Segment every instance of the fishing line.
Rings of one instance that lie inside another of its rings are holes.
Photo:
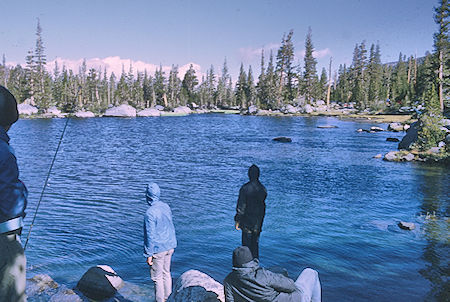
[[[29,229],[26,241],[24,245],[24,250],[26,249],[35,220],[44,194],[46,188],[48,183],[49,177],[55,161],[57,155],[68,124],[70,118],[66,118],[65,126],[64,127],[59,140],[55,153],[48,171],[43,188],[42,189],[40,196],[34,215],[32,222]]]

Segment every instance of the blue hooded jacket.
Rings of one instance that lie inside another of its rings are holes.
[[[161,201],[160,200],[160,188],[156,183],[152,183],[147,186],[146,197],[147,202],[150,206],[146,212],[144,220],[144,257],[150,257],[154,254],[170,250],[171,249],[176,248],[177,244],[174,225],[172,219],[172,213],[169,205]]]
[[[0,223],[4,222],[11,219],[25,216],[25,210],[27,203],[27,197],[28,193],[26,187],[19,179],[19,173],[16,158],[12,149],[9,144],[9,137],[4,128],[0,126]]]

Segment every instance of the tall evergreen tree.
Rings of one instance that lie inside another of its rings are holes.
[[[241,63],[239,75],[236,85],[235,89],[236,105],[239,106],[244,109],[248,107],[246,95],[247,85],[247,76],[244,70],[243,64]]]
[[[182,92],[184,103],[183,105],[186,105],[188,103],[196,102],[195,88],[199,83],[192,64],[191,64],[189,68],[185,74],[182,83]]]
[[[292,40],[293,34],[293,30],[291,30],[287,36],[283,36],[281,46],[278,51],[277,56],[277,65],[276,69],[279,81],[278,86],[278,96],[277,105],[279,106],[281,100],[285,103],[290,103],[295,97],[294,79],[295,75],[294,68],[295,70],[294,61],[294,48]]]
[[[249,66],[249,67],[246,84],[246,96],[247,104],[248,106],[255,105],[256,103],[257,96],[256,87],[254,81],[253,74],[251,66]]]
[[[303,80],[304,82],[304,91],[305,99],[307,103],[311,103],[316,93],[317,81],[318,81],[317,72],[316,68],[317,62],[313,55],[314,49],[312,41],[312,32],[310,27],[308,31],[305,42],[304,70]]]
[[[434,18],[439,27],[438,32],[435,33],[434,38],[434,45],[437,56],[438,62],[438,92],[441,112],[445,111],[444,110],[444,99],[447,99],[448,92],[450,85],[450,51],[449,28],[449,7],[448,0],[439,0],[439,6],[435,8],[435,13]]]
[[[370,49],[368,67],[367,66],[368,78],[368,105],[373,109],[382,109],[384,103],[379,101],[383,99],[381,95],[382,75],[381,55],[380,50],[379,44],[376,45],[372,44]]]

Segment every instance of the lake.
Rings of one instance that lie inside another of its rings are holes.
[[[153,180],[161,186],[161,199],[171,205],[178,242],[173,258],[172,273],[174,280],[188,269],[196,269],[206,273],[221,283],[230,270],[232,250],[240,244],[241,233],[234,229],[235,207],[240,186],[247,181],[247,168],[255,162],[261,169],[261,181],[268,191],[266,216],[260,240],[260,260],[263,267],[285,267],[294,280],[305,266],[318,270],[325,301],[445,301],[448,297],[450,172],[448,168],[415,163],[395,163],[373,158],[377,154],[395,150],[398,144],[385,141],[387,137],[401,138],[405,133],[358,133],[356,129],[385,125],[341,120],[329,117],[266,117],[212,114],[175,117],[70,119],[45,192],[27,248],[28,277],[41,273],[49,274],[57,282],[73,288],[87,268],[99,264],[108,264],[127,282],[134,286],[133,301],[153,301],[153,285],[143,253],[143,216],[147,207],[145,200],[145,186]],[[9,132],[18,160],[21,176],[30,191],[23,241],[26,237],[48,170],[66,119],[31,119],[18,121]],[[402,231],[395,225],[400,220],[417,223],[414,231]],[[280,143],[271,140],[277,136],[290,136],[293,143]],[[323,125],[335,125],[339,128],[318,129]],[[425,219],[427,212],[436,214]]]

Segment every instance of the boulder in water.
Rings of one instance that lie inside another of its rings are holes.
[[[398,161],[398,151],[391,151],[386,154],[385,155],[383,159],[387,161]]]
[[[182,274],[178,279],[175,285],[176,286],[166,302],[184,302],[188,301],[203,302],[225,302],[223,285],[218,282],[206,274],[196,270],[189,270]]]
[[[112,297],[116,294],[117,290],[123,286],[123,281],[112,268],[106,265],[99,265],[90,268],[82,277],[78,282],[77,287],[83,294],[89,298],[96,300],[100,300]]]
[[[384,129],[380,127],[373,126],[369,129],[371,130],[369,131],[380,132],[384,131]]]
[[[271,140],[281,142],[285,143],[292,142],[292,139],[288,137],[280,136],[281,137],[276,137]]]
[[[25,115],[29,115],[36,114],[38,113],[38,109],[30,104],[22,103],[23,104],[18,104],[17,106],[19,114]]]
[[[122,104],[122,105],[116,107],[112,107],[112,108],[106,110],[104,116],[117,117],[136,117],[136,110],[135,108],[131,106],[126,104]]]
[[[400,132],[405,130],[403,125],[401,123],[395,122],[394,123],[390,123],[388,126],[387,130],[389,131]]]
[[[144,117],[156,117],[161,116],[161,112],[158,110],[154,108],[147,108],[141,111],[137,112],[137,116]]]
[[[398,221],[398,225],[401,229],[408,230],[414,230],[415,228],[415,224],[411,222],[406,222],[400,221],[399,223]]]

